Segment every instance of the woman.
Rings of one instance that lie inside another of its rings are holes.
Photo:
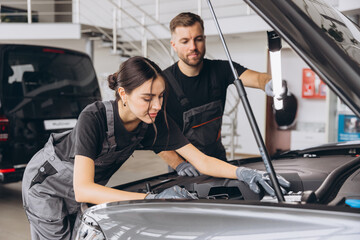
[[[167,119],[165,112],[161,111],[166,87],[160,68],[150,60],[142,57],[133,57],[122,64],[118,72],[108,77],[109,87],[116,91],[116,100],[109,102],[96,102],[87,106],[81,113],[74,129],[60,134],[52,134],[44,148],[33,157],[26,168],[23,180],[23,202],[30,224],[32,239],[71,239],[76,215],[79,211],[79,202],[86,202],[96,204],[124,200],[162,198],[189,198],[193,197],[187,191],[178,187],[168,189],[159,194],[148,194],[128,192],[105,187],[108,180],[129,157],[136,148],[151,149],[160,155],[166,154],[166,150],[175,150],[194,165],[200,172],[217,177],[223,177],[244,180],[242,175],[245,171],[256,171],[249,169],[239,168],[203,154],[190,144],[171,119]]]

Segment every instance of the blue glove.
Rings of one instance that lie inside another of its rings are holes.
[[[265,87],[265,91],[266,95],[270,97],[274,97],[275,95],[273,91],[273,87],[272,80],[270,80],[270,81],[266,83]],[[280,95],[280,99],[278,100],[280,100],[285,97],[288,93],[287,82],[284,80],[282,80],[282,87]]]
[[[199,173],[194,166],[187,162],[182,162],[177,166],[175,170],[177,171],[178,175],[183,176],[195,177],[200,175]]]
[[[269,175],[267,172],[243,167],[238,167],[236,170],[236,175],[238,179],[239,180],[244,182],[249,186],[252,191],[258,194],[260,193],[260,190],[258,184],[259,184],[263,187],[266,192],[272,196],[275,196],[275,192],[274,189],[269,185],[271,184]],[[290,187],[290,183],[286,179],[279,175],[277,175],[277,179],[278,179],[280,185],[284,187]],[[281,189],[284,194],[286,193],[286,192],[282,187]]]
[[[184,188],[180,188],[180,187],[176,185],[174,186],[166,189],[160,193],[158,194],[154,194],[150,193],[146,195],[145,199],[198,199],[197,197],[189,192]]]

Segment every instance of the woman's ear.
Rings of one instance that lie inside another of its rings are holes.
[[[118,93],[123,103],[126,103],[127,97],[125,90],[123,87],[119,87],[118,89]]]

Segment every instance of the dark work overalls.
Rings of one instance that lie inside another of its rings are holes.
[[[74,226],[75,220],[79,211],[80,203],[76,202],[73,187],[73,163],[61,160],[56,154],[54,148],[54,143],[58,142],[69,135],[70,131],[60,133],[52,133],[44,148],[35,154],[27,166],[24,175],[22,185],[23,203],[30,225],[32,239],[72,239],[72,229],[76,229],[79,226]],[[102,150],[98,157],[94,160],[95,166],[95,182],[105,186],[112,174],[116,172],[121,165],[128,159],[144,136],[148,125],[142,123],[138,136],[133,139],[126,148],[117,151],[114,133],[114,113],[112,104],[109,102],[103,102],[106,108],[107,128],[108,128],[107,135],[104,141]]]
[[[184,135],[194,146],[207,155],[218,158],[222,160],[226,160],[226,152],[221,140],[221,134],[222,118],[224,110],[223,104],[221,98],[221,90],[216,80],[215,73],[211,73],[211,85],[212,101],[206,104],[196,107],[192,107],[190,102],[180,85],[169,68],[163,72],[175,93],[178,100],[183,110],[183,127],[179,126],[181,128]]]

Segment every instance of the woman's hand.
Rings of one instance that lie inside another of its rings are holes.
[[[174,186],[166,189],[160,193],[158,194],[154,194],[150,193],[146,195],[145,199],[198,199],[197,197],[189,192],[184,188],[180,188],[180,187],[176,185]]]
[[[258,194],[260,193],[259,185],[261,185],[267,193],[271,195],[271,196],[275,196],[275,192],[273,188],[271,187],[270,178],[268,173],[264,171],[261,171],[244,167],[238,167],[236,171],[237,178],[241,181],[244,181],[249,187],[252,191]],[[290,187],[290,183],[286,179],[279,175],[277,175],[277,179],[278,179],[280,185],[282,186],[281,189],[285,195],[286,191],[283,187]]]

